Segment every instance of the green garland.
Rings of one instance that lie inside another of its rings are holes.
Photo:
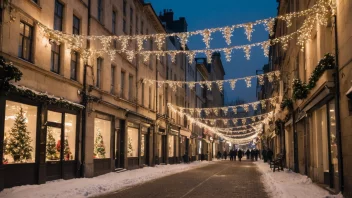
[[[292,99],[286,98],[281,102],[280,106],[281,110],[283,110],[287,107],[290,111],[293,110],[293,103]]]
[[[9,91],[9,92],[20,95],[21,96],[37,102],[44,103],[52,105],[55,105],[59,107],[68,109],[73,110],[78,110],[82,108],[83,108],[83,106],[72,103],[60,98],[59,99],[55,98],[52,98],[47,95],[43,94],[38,94],[28,89],[22,89],[10,84]]]
[[[22,72],[11,63],[6,63],[5,59],[1,56],[0,57],[0,91],[4,91],[5,94],[12,93],[17,94],[21,96],[37,102],[44,103],[52,105],[55,105],[64,108],[74,110],[78,110],[82,108],[83,108],[83,106],[76,104],[70,102],[66,100],[60,98],[50,97],[48,95],[40,93],[39,94],[27,88],[21,88],[11,84],[10,81],[14,81],[16,82],[20,81],[23,75]]]
[[[23,74],[22,73],[22,72],[11,63],[6,63],[5,59],[1,56],[0,57],[0,91],[3,90],[6,92],[9,90],[10,86],[10,81],[14,80],[15,82],[20,81]]]
[[[304,99],[308,97],[309,91],[315,87],[317,82],[324,72],[329,69],[333,69],[335,66],[335,57],[331,54],[329,53],[324,56],[324,58],[320,60],[318,64],[312,73],[307,84],[303,82],[299,79],[294,79],[293,82],[293,99],[295,100]]]

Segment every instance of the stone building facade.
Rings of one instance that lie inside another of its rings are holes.
[[[351,129],[351,96],[347,94],[351,87],[351,74],[350,35],[348,31],[350,27],[349,20],[352,2],[340,0],[332,1],[336,8],[336,16],[328,18],[327,26],[314,26],[310,40],[305,44],[303,52],[297,44],[297,39],[290,40],[286,52],[280,45],[270,47],[269,71],[280,70],[282,74],[282,81],[276,85],[266,82],[262,89],[267,98],[279,95],[284,100],[293,98],[293,79],[298,79],[306,83],[311,82],[310,78],[314,73],[319,61],[326,60],[326,53],[334,54],[335,60],[331,68],[325,70],[305,97],[293,100],[293,109],[284,108],[276,107],[279,112],[272,123],[272,127],[267,129],[264,140],[274,150],[276,154],[283,153],[285,157],[285,163],[287,167],[295,171],[309,176],[313,181],[326,186],[336,193],[342,191],[346,197],[351,197],[351,169],[349,165],[351,161],[350,147]],[[278,7],[278,15],[307,9],[315,5],[318,1],[298,0],[281,0]],[[285,23],[280,20],[276,22],[274,38],[294,32],[301,26],[305,17],[293,20],[292,26],[287,28]],[[281,120],[275,127],[274,120]]]
[[[191,65],[185,55],[178,55],[174,64],[169,57],[150,57],[148,62],[137,56],[131,61],[123,54],[118,53],[112,57],[104,53],[96,53],[83,61],[84,49],[93,50],[103,47],[98,40],[86,40],[81,48],[72,48],[65,43],[47,39],[41,29],[41,24],[49,28],[68,34],[93,35],[123,35],[150,34],[183,31],[187,31],[187,24],[184,18],[177,20],[169,19],[170,27],[163,24],[163,17],[156,14],[151,4],[140,0],[124,0],[118,1],[94,0],[71,1],[67,0],[15,0],[11,1],[1,1],[0,54],[8,62],[12,62],[24,75],[19,82],[14,83],[7,94],[1,89],[0,108],[0,129],[1,148],[0,179],[0,189],[24,184],[39,184],[56,179],[67,179],[79,177],[92,177],[110,172],[152,166],[156,164],[181,162],[183,154],[188,153],[192,160],[201,159],[196,157],[198,133],[202,138],[203,129],[196,129],[183,118],[168,111],[167,104],[171,103],[178,106],[195,107],[205,106],[197,101],[196,91],[191,91],[184,86],[174,92],[168,87],[158,87],[157,82],[151,85],[143,83],[143,79],[162,80],[202,80],[197,75],[195,63]],[[11,131],[20,116],[25,116],[27,129],[29,135],[31,151],[28,159],[24,160],[19,159],[4,147],[11,145]],[[177,38],[166,38],[163,50],[180,50],[181,46]],[[149,39],[143,43],[144,50],[155,50],[157,47],[154,41]],[[107,47],[113,49],[121,49],[120,43],[112,41]],[[130,40],[127,50],[137,49],[136,41]],[[194,72],[188,72],[192,67]]]

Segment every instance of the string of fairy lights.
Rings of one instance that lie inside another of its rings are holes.
[[[189,81],[179,81],[165,80],[143,79],[143,83],[146,84],[150,85],[157,84],[159,88],[165,85],[169,86],[175,93],[177,90],[177,88],[182,88],[185,84],[191,90],[193,90],[198,84],[201,88],[206,87],[210,91],[211,91],[215,84],[217,86],[220,91],[222,91],[225,83],[229,84],[232,90],[234,90],[236,86],[236,83],[240,81],[244,81],[249,89],[252,85],[252,80],[257,78],[259,85],[264,85],[265,80],[266,78],[269,82],[273,82],[275,80],[280,80],[280,71],[272,71],[274,72],[270,72],[263,74],[256,75],[233,79],[220,80],[210,81],[197,81],[193,82]]]
[[[196,112],[198,116],[201,116],[203,112],[206,116],[207,116],[211,114],[212,113],[218,117],[221,111],[225,116],[228,114],[229,110],[233,112],[235,114],[237,114],[239,108],[243,109],[244,112],[249,112],[250,106],[253,111],[259,110],[258,109],[259,104],[260,105],[262,109],[266,109],[267,103],[268,101],[273,106],[278,101],[279,97],[278,96],[270,98],[261,100],[254,102],[239,105],[231,106],[220,107],[204,108],[188,108],[176,106],[181,112],[183,112],[187,111],[192,115]]]
[[[249,60],[251,56],[251,50],[255,47],[259,47],[263,50],[264,56],[268,57],[270,46],[280,44],[285,51],[288,47],[288,43],[295,38],[297,39],[297,44],[303,50],[306,42],[311,39],[311,34],[316,25],[326,26],[329,16],[336,14],[336,9],[331,0],[318,0],[317,3],[310,8],[302,11],[290,13],[272,18],[263,19],[252,22],[232,25],[223,27],[199,30],[188,32],[159,34],[106,36],[84,35],[69,34],[49,28],[43,24],[38,22],[39,28],[44,37],[59,45],[65,43],[68,49],[78,51],[81,55],[80,57],[87,63],[91,57],[99,57],[107,54],[113,61],[117,54],[124,54],[128,61],[132,62],[137,56],[141,56],[142,62],[148,62],[154,55],[158,60],[166,56],[170,57],[171,62],[175,63],[177,55],[182,54],[186,55],[191,65],[197,55],[202,54],[206,56],[208,63],[212,63],[212,56],[213,52],[220,52],[224,53],[227,61],[231,61],[232,53],[236,50],[242,50],[246,59]],[[234,106],[209,108],[188,108],[178,107],[168,103],[168,108],[173,112],[185,117],[192,123],[202,128],[206,129],[230,142],[237,144],[247,144],[255,139],[261,131],[263,123],[267,123],[273,117],[274,111],[264,114],[247,117],[233,118],[216,118],[216,119],[200,117],[196,118],[192,116],[195,112],[201,117],[202,111],[207,117],[212,113],[218,117],[221,110],[225,116],[230,109],[235,115],[237,112],[237,108],[241,108],[247,113],[250,107],[255,111],[259,105],[265,110],[268,101],[272,105],[276,105],[278,101],[278,97],[268,99]],[[159,81],[151,79],[144,79],[143,82],[152,85],[155,83],[160,87],[164,85],[171,87],[173,91],[177,91],[177,87],[182,87],[186,84],[191,90],[197,85],[203,88],[206,86],[208,90],[211,90],[215,84],[221,92],[225,83],[229,83],[230,87],[234,90],[237,82],[242,80],[246,83],[247,87],[251,87],[251,82],[253,78],[257,78],[260,85],[264,85],[264,79],[267,78],[269,82],[280,78],[280,71],[273,71],[275,72],[235,79],[208,81],[191,82],[185,81]],[[238,29],[243,29],[247,39],[251,42],[256,25],[263,25],[270,35],[274,36],[274,28],[276,21],[280,20],[284,21],[287,27],[293,26],[293,20],[299,19],[300,17],[304,18],[302,25],[294,31],[286,35],[251,44],[230,46],[233,32]],[[185,50],[190,37],[196,35],[201,35],[206,49],[194,50]],[[220,48],[211,48],[211,42],[213,34],[217,32],[221,32],[228,47]],[[179,39],[181,46],[183,50],[165,50],[165,42],[168,37],[173,37]],[[86,40],[100,42],[87,50],[84,44]],[[152,41],[156,46],[155,51],[151,45],[151,50],[145,50],[145,44],[148,40]],[[222,122],[226,127],[231,122],[234,127],[220,128],[216,127],[217,122]],[[118,42],[120,49],[115,49],[112,45],[113,42]],[[243,126],[237,126],[238,122]]]
[[[231,61],[231,55],[233,50],[243,50],[247,59],[250,59],[251,48],[260,46],[263,50],[265,56],[268,56],[270,46],[278,44],[282,44],[283,49],[287,49],[288,42],[297,36],[297,44],[303,49],[305,44],[310,38],[315,23],[326,26],[328,18],[335,8],[330,0],[319,0],[316,4],[309,9],[297,12],[293,12],[285,15],[267,19],[260,20],[243,24],[194,31],[195,32],[186,32],[167,34],[160,34],[138,35],[129,36],[125,35],[117,36],[90,36],[70,34],[51,29],[40,23],[38,24],[44,36],[57,44],[66,43],[69,49],[73,49],[81,51],[81,56],[86,62],[93,55],[100,56],[104,53],[109,55],[113,61],[117,53],[124,53],[131,63],[137,55],[142,55],[144,62],[148,62],[151,56],[155,56],[159,59],[166,55],[170,56],[172,62],[175,62],[175,56],[181,53],[186,54],[191,64],[196,55],[201,53],[205,55],[209,63],[211,63],[213,52],[224,52],[227,61]],[[273,35],[273,28],[276,20],[285,20],[287,27],[292,26],[292,20],[304,16],[306,17],[301,27],[290,34],[261,42],[245,45],[233,46],[224,48],[210,49],[210,40],[212,40],[211,34],[218,31],[222,32],[227,44],[230,45],[233,30],[237,28],[244,28],[248,40],[251,40],[255,25],[264,24],[269,33]],[[206,49],[202,50],[163,50],[166,38],[172,36],[179,38],[181,44],[184,49],[190,36],[200,34],[203,36],[203,41],[206,45]],[[84,40],[100,41],[101,49],[84,49]],[[147,39],[151,39],[156,43],[157,49],[147,51],[143,50],[144,43]],[[128,50],[131,40],[136,40],[137,46],[137,50]],[[118,41],[122,49],[112,49],[111,45],[113,41]]]

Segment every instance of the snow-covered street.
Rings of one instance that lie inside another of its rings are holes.
[[[327,197],[342,198],[342,195],[335,195],[337,196],[330,195],[328,191],[320,187],[312,182],[311,179],[304,175],[298,174],[286,169],[283,171],[278,172],[278,171],[274,172],[270,169],[269,164],[265,163],[262,161],[255,162],[255,163],[263,175],[262,175],[261,179],[264,184],[265,188],[271,198],[303,198],[307,197],[312,198],[320,198]]]
[[[8,197],[15,198],[43,198],[66,197],[74,198],[75,197],[89,197],[114,191],[127,187],[143,183],[148,181],[184,171],[209,165],[215,163],[206,161],[198,162],[199,161],[188,164],[166,165],[159,165],[155,167],[147,167],[140,169],[117,173],[112,172],[104,175],[92,178],[82,178],[67,180],[58,180],[39,185],[28,185],[15,187],[3,190],[0,194],[2,198]]]

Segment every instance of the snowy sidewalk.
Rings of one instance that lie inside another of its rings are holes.
[[[323,189],[312,182],[310,178],[305,175],[298,174],[293,172],[286,169],[283,171],[277,172],[279,171],[273,172],[270,168],[269,164],[262,161],[257,161],[259,162],[254,162],[262,173],[261,179],[269,195],[274,198],[322,198],[326,197],[333,198],[333,197],[338,198],[343,198],[341,194],[334,196],[330,195],[329,192]]]
[[[169,175],[205,166],[217,162],[200,161],[189,164],[163,165],[159,165],[155,167],[147,167],[140,169],[128,171],[120,173],[114,173],[114,172],[92,178],[80,178],[68,180],[58,180],[39,185],[31,185],[21,186],[5,189],[0,193],[0,197],[22,198],[29,197],[43,198],[66,197],[74,198],[75,197],[89,197],[114,191],[127,187],[139,184]]]

